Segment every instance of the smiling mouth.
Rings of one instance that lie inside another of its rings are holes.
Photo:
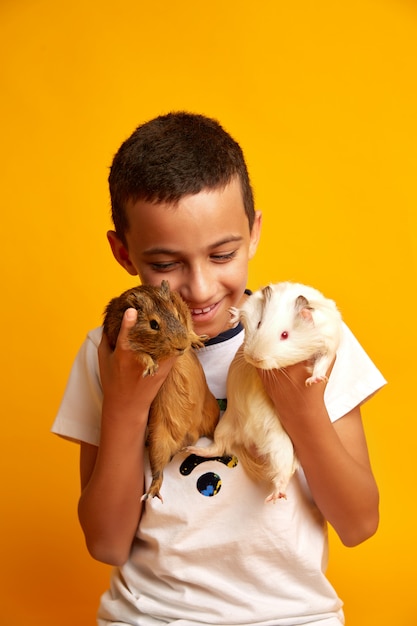
[[[190,309],[192,315],[195,316],[196,316],[209,313],[211,311],[216,307],[216,304],[213,305],[208,307],[202,308],[194,308]]]

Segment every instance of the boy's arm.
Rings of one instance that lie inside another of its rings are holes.
[[[379,515],[378,511],[379,499],[378,489],[372,473],[359,406],[335,422],[331,422],[324,403],[324,395],[325,385],[320,383],[307,388],[304,383],[308,374],[305,364],[299,364],[282,371],[274,371],[272,376],[265,372],[259,371],[265,387],[276,407],[283,425],[293,442],[295,450],[304,471],[315,502],[324,516],[335,529],[344,544],[351,547],[365,540],[375,533],[379,522]]]
[[[103,402],[100,447],[82,443],[80,460],[81,494],[78,507],[79,517],[89,551],[95,559],[114,565],[120,565],[127,560],[139,521],[142,509],[141,497],[144,492],[144,452],[145,434],[150,406],[172,365],[172,359],[162,362],[155,376],[142,377],[143,368],[139,365],[127,342],[127,331],[135,323],[136,311],[129,309],[123,320],[115,351],[113,353],[104,337],[99,347],[100,372],[103,389]]]

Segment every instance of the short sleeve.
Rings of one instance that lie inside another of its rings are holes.
[[[99,372],[97,349],[101,338],[102,328],[97,328],[88,334],[74,361],[63,397],[56,417],[52,427],[52,432],[65,438],[78,442],[85,442],[95,445],[99,444],[100,436],[102,401],[102,390]]]
[[[347,326],[343,323],[342,339],[337,353],[336,360],[325,391],[325,402],[331,421],[335,421],[345,415],[357,406],[362,404],[387,382]]]

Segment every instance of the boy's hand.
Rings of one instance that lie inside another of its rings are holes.
[[[144,491],[144,452],[147,423],[151,404],[174,362],[174,359],[162,361],[156,375],[143,377],[143,367],[130,347],[127,337],[130,328],[135,324],[137,313],[135,309],[128,309],[124,315],[116,346],[113,352],[104,334],[98,349],[98,356],[103,393],[103,400],[100,442],[98,448],[87,444],[81,444],[81,461],[82,492],[79,503],[79,517],[90,553],[98,560],[119,566],[127,560],[139,521],[143,505],[140,499]]]
[[[306,420],[314,419],[315,412],[323,409],[324,403],[324,393],[326,384],[321,382],[308,386],[305,385],[305,380],[309,377],[310,373],[306,362],[302,362],[279,370],[258,370],[266,391],[272,400],[284,426],[290,433],[292,429],[291,424],[306,422]],[[332,365],[328,372],[329,377],[332,367]]]
[[[144,414],[148,414],[151,404],[169,372],[174,362],[174,358],[167,359],[161,362],[156,375],[143,378],[144,367],[138,360],[131,349],[127,338],[130,328],[134,326],[137,316],[137,311],[133,308],[128,308],[124,315],[116,345],[115,350],[111,350],[107,338],[103,335],[98,351],[100,374],[103,391],[103,401],[106,406],[106,414],[108,410],[115,416],[120,416],[127,420],[129,415],[133,418]]]
[[[345,545],[354,546],[368,538],[375,532],[378,525],[378,489],[372,473],[359,406],[353,408],[334,422],[331,421],[324,402],[325,383],[320,382],[307,387],[304,382],[308,375],[306,363],[301,363],[282,370],[268,371],[258,371],[266,390],[275,406],[281,422],[293,442],[298,459],[303,469],[315,502],[325,518],[334,528]],[[326,375],[330,375],[333,364]]]

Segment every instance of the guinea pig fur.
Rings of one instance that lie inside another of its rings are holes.
[[[257,369],[271,370],[284,368],[302,361],[310,361],[312,374],[306,379],[306,386],[327,381],[327,371],[333,360],[340,341],[341,331],[341,316],[334,302],[326,298],[314,288],[297,283],[285,282],[269,285],[253,293],[244,303],[240,309],[231,309],[233,323],[241,320],[245,330],[245,339],[230,366],[227,382],[227,409],[216,427],[213,444],[206,448],[188,448],[201,456],[208,457],[235,453],[248,474],[258,480],[270,480],[273,484],[273,492],[266,498],[267,502],[285,498],[287,485],[298,465],[291,440],[282,426],[272,401],[265,390]]]
[[[245,302],[240,309],[232,309],[232,324],[240,319],[245,329],[244,356],[247,361],[258,368],[267,370],[283,368],[305,360],[312,360],[312,374],[306,381],[307,385],[327,380],[326,374],[335,354],[340,341],[341,331],[341,316],[334,301],[327,298],[315,288],[297,283],[284,282],[270,285],[253,293]]]
[[[141,285],[128,290],[110,301],[105,310],[103,326],[103,332],[107,337],[110,345],[114,350],[125,310],[131,307],[137,310],[137,320],[133,328],[129,331],[128,338],[131,348],[144,368],[143,376],[152,375],[158,370],[158,362],[169,357],[177,356],[172,367],[151,406],[148,423],[147,441],[152,478],[152,482],[148,491],[143,496],[142,500],[157,496],[162,500],[160,492],[163,479],[163,469],[173,456],[186,446],[196,442],[202,436],[212,437],[219,417],[219,407],[217,401],[208,388],[203,369],[192,347],[202,347],[205,337],[200,337],[193,331],[191,315],[188,307],[177,292],[170,290],[168,281],[163,280],[160,287]]]

